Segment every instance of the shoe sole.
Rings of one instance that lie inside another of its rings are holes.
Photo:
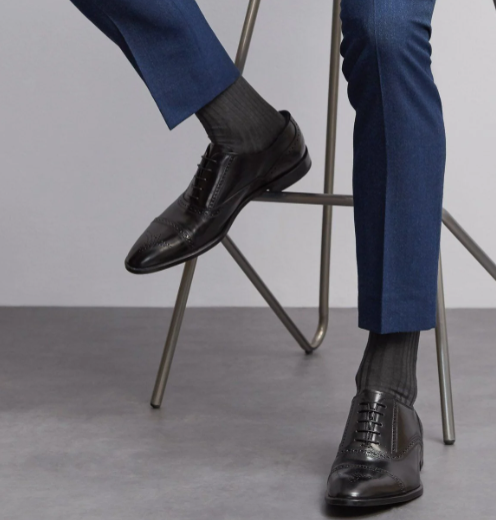
[[[389,505],[397,504],[410,501],[419,497],[423,494],[423,485],[416,489],[404,494],[377,498],[339,498],[326,495],[326,501],[328,505],[334,506],[357,507],[371,507]]]
[[[226,237],[234,221],[242,209],[251,201],[267,191],[279,192],[284,190],[297,182],[305,176],[311,168],[312,163],[307,148],[305,154],[298,164],[291,169],[249,194],[246,198],[239,206],[228,221],[221,233],[208,243],[191,253],[183,256],[171,262],[148,268],[138,269],[132,267],[125,263],[125,268],[130,272],[134,274],[150,274],[164,270],[194,259],[208,251],[214,247]]]

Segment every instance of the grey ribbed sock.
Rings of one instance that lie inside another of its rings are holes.
[[[285,118],[256,92],[242,76],[236,82],[200,110],[196,115],[204,127],[212,143],[220,144],[237,153],[251,153],[261,151],[269,146],[278,136],[286,124]]]
[[[393,394],[399,401],[412,406],[417,396],[416,364],[420,332],[416,332],[381,334],[370,332],[363,358],[356,376],[357,392],[365,389],[380,390]]]

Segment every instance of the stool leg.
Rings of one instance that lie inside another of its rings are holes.
[[[455,427],[453,406],[448,341],[446,315],[445,309],[444,290],[441,255],[439,261],[438,283],[437,306],[436,341],[440,391],[444,443],[451,446],[455,441]]]
[[[150,404],[154,408],[160,408],[163,400],[166,385],[172,363],[173,357],[178,339],[189,294],[196,266],[197,258],[187,262],[184,269],[173,313],[167,337],[154,388]]]
[[[486,252],[482,249],[457,221],[453,217],[446,209],[443,209],[443,223],[459,241],[474,257],[487,272],[496,280],[496,265]]]
[[[326,151],[325,156],[324,194],[334,194],[334,186],[337,127],[338,93],[339,89],[340,67],[341,22],[340,17],[340,0],[333,1],[331,40],[329,85],[327,116]],[[319,322],[317,330],[311,344],[315,348],[321,344],[327,332],[329,317],[329,295],[330,275],[331,241],[333,208],[330,204],[323,207],[321,245],[319,301]]]
[[[311,354],[315,349],[307,340],[303,334],[295,324],[275,297],[242,253],[230,238],[226,237],[222,243],[243,271],[283,324],[298,343],[307,354]]]
[[[261,0],[250,0],[248,6],[240,39],[235,60],[235,64],[239,71],[243,73],[250,46]]]

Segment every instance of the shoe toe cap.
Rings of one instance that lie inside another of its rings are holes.
[[[386,471],[364,465],[348,465],[345,467],[339,468],[333,471],[329,478],[327,488],[327,495],[332,498],[355,499],[359,499],[376,498],[396,494],[404,491],[404,487],[400,479]]]
[[[180,261],[181,257],[188,252],[188,241],[184,234],[180,235],[176,230],[171,227],[157,224],[153,222],[134,244],[126,258],[125,262],[125,266],[128,271],[137,274],[153,272],[161,270],[171,266]]]

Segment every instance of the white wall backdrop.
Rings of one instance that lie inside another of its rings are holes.
[[[172,306],[182,267],[140,278],[125,272],[123,259],[137,236],[187,185],[208,141],[195,117],[169,133],[146,89],[118,50],[66,0],[17,0],[0,6],[0,164],[2,180],[0,194],[0,305],[79,305]],[[448,140],[445,205],[492,256],[496,258],[496,152],[496,13],[492,0],[438,0],[433,25],[433,70],[443,98]],[[314,168],[297,189],[320,190],[322,183],[331,9],[331,0],[263,0],[246,76],[277,108],[289,108],[301,124],[313,156]],[[319,208],[252,203],[240,216],[230,234],[284,303],[293,306],[316,306],[321,217]],[[264,303],[221,245],[200,259],[191,299],[191,305],[260,305]],[[452,307],[496,307],[496,285],[446,230],[442,231],[447,304]],[[352,210],[339,207],[335,212],[331,289],[331,306],[356,306],[356,273]],[[199,0],[202,9],[230,53],[234,55],[247,3],[243,0]],[[343,80],[340,93],[336,191],[343,194],[351,192],[352,127],[354,114],[349,105]]]

